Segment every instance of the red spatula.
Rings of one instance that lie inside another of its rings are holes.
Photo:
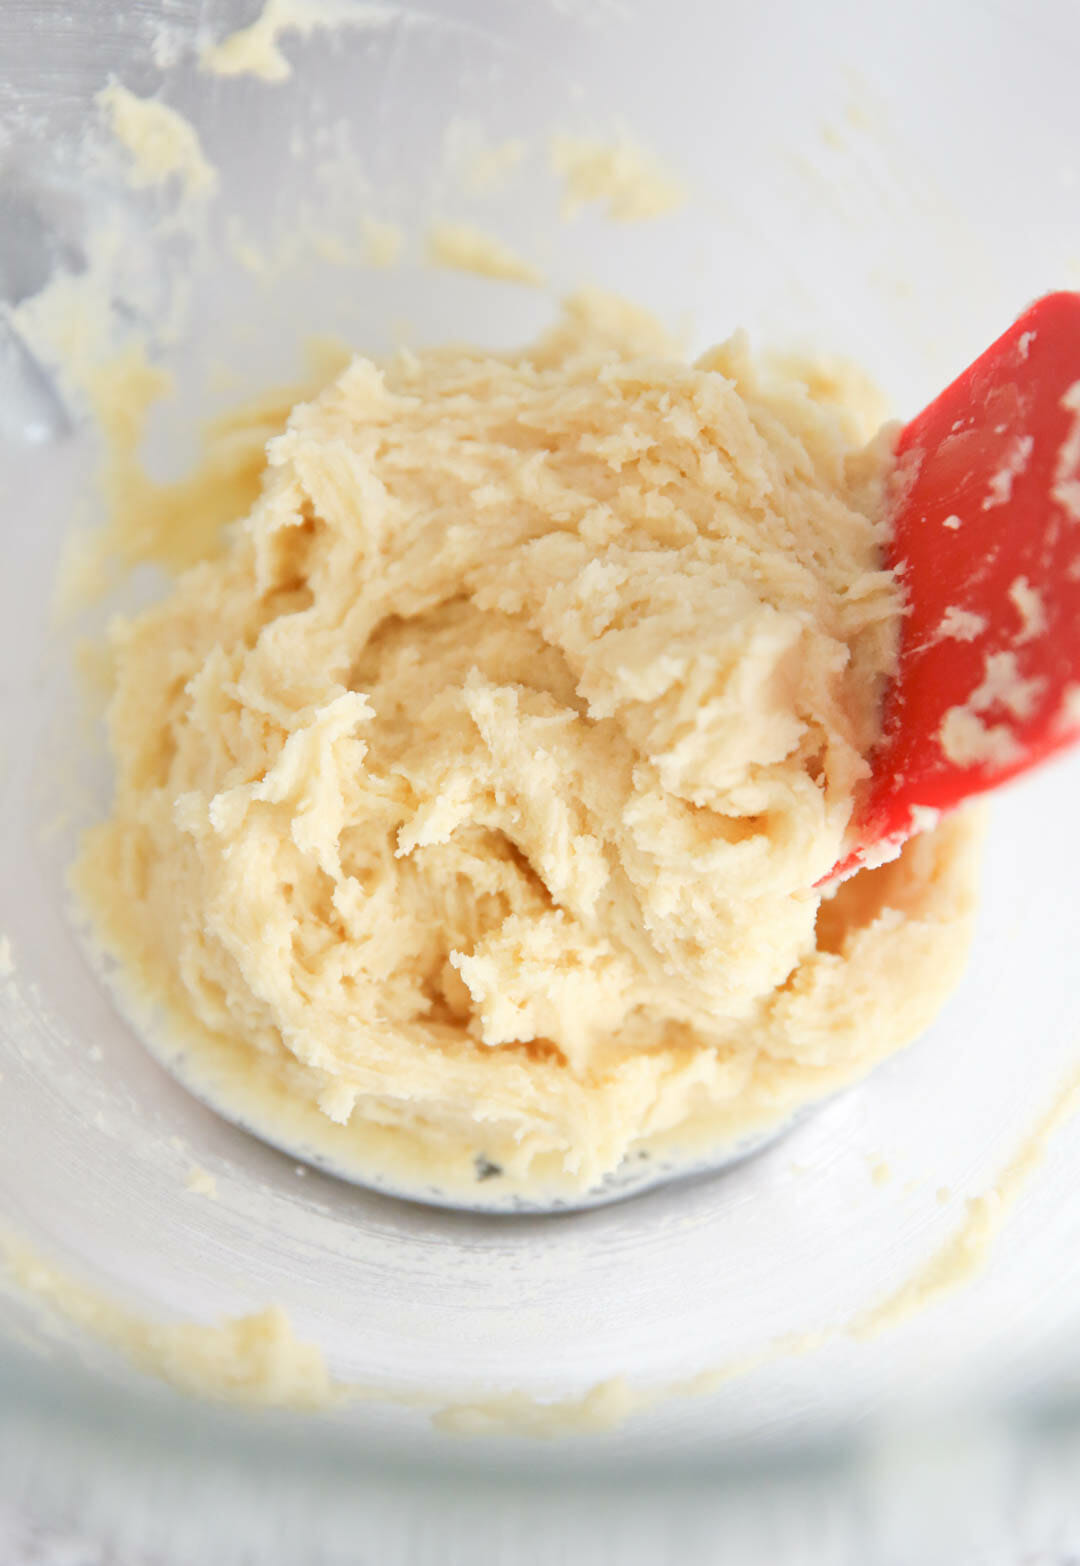
[[[901,432],[897,450],[900,491],[894,507],[888,562],[899,574],[909,605],[902,624],[898,671],[886,695],[883,737],[871,759],[872,777],[857,808],[852,835],[857,846],[833,874],[844,874],[883,857],[931,819],[926,813],[945,811],[1027,769],[1080,737],[1080,294],[1060,292],[1042,298]]]

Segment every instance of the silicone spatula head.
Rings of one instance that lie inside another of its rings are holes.
[[[939,813],[1010,779],[1080,737],[1080,294],[1062,292],[1043,297],[902,431],[897,446],[896,484],[888,558],[907,595],[897,670],[886,694],[882,740],[871,758],[872,775],[855,813],[852,854],[837,869],[842,874],[883,857]]]

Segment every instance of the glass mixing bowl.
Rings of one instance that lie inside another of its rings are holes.
[[[901,415],[917,409],[1040,292],[1080,282],[1076,100],[1080,13],[1071,3],[677,4],[655,0],[409,0],[280,8],[306,25],[280,35],[293,74],[275,83],[200,73],[194,44],[252,18],[249,5],[22,3],[1,8],[0,459],[7,520],[1,620],[0,921],[14,969],[0,978],[0,1217],[50,1266],[148,1319],[212,1322],[278,1303],[341,1381],[392,1392],[306,1413],[213,1406],[180,1396],[72,1321],[50,1318],[15,1286],[0,1296],[0,1545],[19,1558],[130,1561],[716,1560],[719,1539],[738,1562],[1064,1561],[1080,1535],[1072,1417],[1080,1365],[1080,1143],[1065,1126],[1009,1214],[995,1192],[1073,1067],[1078,1051],[1076,760],[1013,787],[992,810],[979,931],[968,977],[929,1035],[732,1172],[580,1215],[502,1220],[428,1210],[338,1184],[224,1124],[158,1067],[100,986],[70,929],[63,878],[79,831],[108,800],[108,772],[72,668],[72,647],[106,612],[58,622],[51,605],[64,536],[96,506],[96,442],[75,396],[29,346],[11,310],[60,266],[77,279],[91,252],[108,263],[114,326],[144,331],[178,388],[152,419],[149,460],[164,474],[184,465],[199,416],[296,371],[304,337],[330,333],[368,351],[459,336],[499,346],[526,339],[551,317],[554,296],[590,281],[649,305],[698,348],[744,325],[755,343],[848,355],[870,371]],[[136,93],[158,93],[195,123],[222,184],[203,221],[188,223],[170,191],[132,190],[103,152],[93,96],[113,73]],[[687,205],[650,223],[619,224],[593,209],[565,222],[545,149],[552,133],[637,138],[687,184]],[[432,1425],[431,1409],[506,1391],[570,1402],[618,1376],[637,1388],[677,1388],[615,1428],[540,1440],[511,1430],[467,1437]],[[848,1325],[937,1255],[980,1197],[996,1239],[975,1278],[877,1337],[852,1336]],[[423,243],[432,216],[492,231],[545,272],[544,291],[430,268]],[[401,226],[404,258],[390,269],[355,260],[366,216]],[[478,146],[522,141],[520,164],[498,190],[467,174]],[[216,1201],[184,1189],[194,1165],[215,1177]]]

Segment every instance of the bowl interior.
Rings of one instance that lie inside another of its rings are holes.
[[[355,24],[284,39],[295,73],[279,84],[201,75],[192,56],[193,20],[113,19],[107,5],[42,12],[37,36],[11,36],[10,187],[22,203],[10,229],[12,297],[33,292],[56,259],[108,268],[113,327],[143,334],[177,383],[150,423],[149,462],[162,474],[182,468],[204,414],[298,371],[306,337],[328,333],[366,351],[457,337],[503,346],[535,333],[567,289],[595,283],[652,307],[695,348],[746,325],[754,342],[852,356],[879,382],[899,413],[914,411],[1038,293],[1079,278],[1069,135],[1080,13],[1047,7],[1037,29],[999,7],[674,7],[643,0],[622,10],[474,2],[357,10]],[[7,568],[1,575],[0,925],[12,966],[0,979],[0,1215],[43,1256],[93,1289],[156,1318],[212,1321],[279,1303],[342,1381],[408,1393],[435,1407],[511,1386],[537,1398],[576,1397],[607,1377],[660,1386],[721,1366],[733,1374],[706,1397],[678,1397],[590,1447],[586,1463],[669,1451],[709,1451],[818,1433],[926,1397],[987,1395],[1075,1375],[1080,1279],[1066,1198],[1080,1173],[1080,1145],[1061,1137],[976,1283],[879,1339],[853,1341],[845,1325],[909,1278],[968,1217],[967,1199],[988,1192],[1064,1081],[1077,1047],[1075,892],[1080,853],[1069,819],[1080,772],[1072,760],[1010,790],[993,811],[979,939],[966,983],[928,1035],[758,1157],[726,1173],[590,1213],[506,1220],[432,1211],[338,1184],[233,1129],[188,1095],[149,1056],[95,978],[69,925],[64,875],[81,829],[105,808],[110,783],[96,718],[72,670],[73,648],[116,606],[159,589],[145,572],[105,605],[59,621],[51,606],[64,537],[97,509],[97,441],[79,408],[6,325],[1,473],[7,502]],[[222,176],[219,195],[194,217],[173,190],[133,192],[104,154],[91,99],[110,71],[188,114]],[[593,209],[565,221],[547,151],[552,134],[636,138],[687,184],[686,206],[649,223],[622,224]],[[498,237],[544,272],[542,290],[449,272],[426,264],[431,220],[471,223]],[[443,1450],[423,1408],[360,1400],[319,1418],[341,1436]],[[26,1345],[43,1332],[22,1301],[0,1299],[12,1375],[45,1378]],[[466,148],[524,144],[507,182],[488,190],[462,171]],[[135,1374],[106,1347],[86,1339],[49,1349],[127,1389]],[[402,261],[387,269],[370,264],[370,219],[401,227]],[[216,1200],[184,1189],[194,1165],[215,1176]],[[155,66],[154,39],[165,37],[176,63]]]

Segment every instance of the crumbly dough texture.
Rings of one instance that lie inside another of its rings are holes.
[[[580,297],[540,342],[506,357],[460,348],[353,362],[270,441],[261,497],[216,554],[184,571],[162,603],[112,628],[115,685],[109,720],[117,783],[112,817],[89,834],[74,876],[105,943],[204,1045],[227,1047],[252,1084],[312,1107],[339,1139],[395,1132],[437,1171],[498,1167],[506,1180],[589,1188],[631,1152],[768,1125],[864,1070],[923,1029],[956,979],[966,951],[972,904],[972,832],[960,817],[912,841],[898,860],[824,893],[819,885],[840,857],[895,654],[900,596],[880,561],[886,441],[871,444],[827,389],[755,369],[738,339],[687,365],[649,317],[599,297]]]

